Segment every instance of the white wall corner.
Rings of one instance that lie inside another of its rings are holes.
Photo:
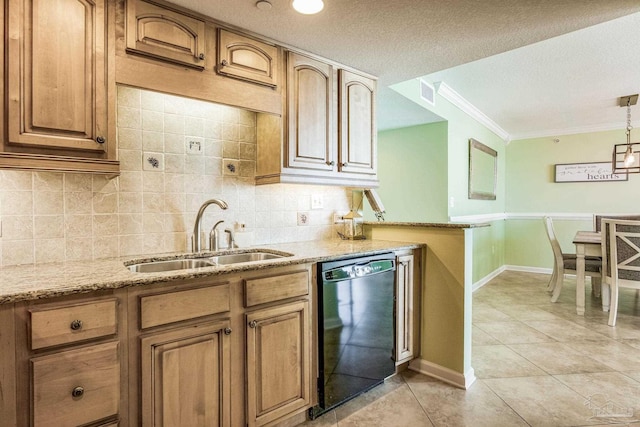
[[[507,144],[511,141],[511,137],[508,132],[503,129],[496,123],[481,111],[444,82],[436,82],[434,85],[438,94],[450,102],[457,107],[500,137]]]
[[[462,389],[467,389],[474,383],[476,379],[473,368],[470,368],[463,374],[422,359],[414,359],[409,364],[409,369],[416,372],[432,377]]]

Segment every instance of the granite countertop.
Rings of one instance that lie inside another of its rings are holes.
[[[405,222],[383,221],[365,221],[363,225],[376,226],[393,226],[416,227],[441,228],[473,228],[486,227],[491,225],[488,223],[455,223],[451,222],[443,223],[414,222]]]
[[[104,289],[113,289],[157,283],[226,274],[306,263],[318,262],[405,249],[421,248],[421,244],[375,240],[346,241],[338,240],[327,240],[267,245],[240,249],[235,251],[255,252],[261,249],[294,254],[292,256],[262,261],[201,268],[194,270],[181,270],[156,273],[133,273],[125,265],[143,261],[181,258],[186,253],[158,254],[151,256],[125,257],[99,260],[15,266],[0,268],[0,304],[47,298]],[[211,252],[204,252],[198,255],[203,257],[215,255]]]

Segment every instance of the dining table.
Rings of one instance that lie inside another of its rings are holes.
[[[577,231],[573,240],[576,250],[576,310],[578,315],[584,315],[585,309],[585,256],[602,256],[601,243],[601,233],[593,231]]]

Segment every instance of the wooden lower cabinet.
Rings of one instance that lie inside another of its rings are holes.
[[[16,303],[13,308],[13,332],[0,326],[0,343],[6,348],[6,342],[2,342],[2,335],[13,334],[15,342],[14,358],[8,360],[5,352],[0,369],[5,372],[0,377],[0,401],[15,392],[15,413],[11,414],[0,404],[0,426],[11,425],[36,427],[113,426],[127,427],[127,379],[126,346],[121,337],[127,333],[123,305],[125,291],[118,290],[111,292],[100,291],[89,295],[79,295],[35,301]],[[8,372],[15,372],[15,388],[10,387],[11,383],[3,380]],[[5,309],[0,311],[6,315],[10,312]],[[0,315],[2,323],[8,320]]]
[[[219,322],[200,324],[154,334],[141,338],[141,387],[142,425],[171,427],[190,426],[230,426],[230,343],[229,336],[231,332],[229,320]]]
[[[308,300],[296,302],[259,310],[246,314],[247,328],[247,426],[262,426],[289,414],[294,414],[307,408],[311,401],[310,378],[311,335]]]
[[[397,261],[395,299],[395,314],[394,316],[396,336],[395,359],[396,365],[409,361],[418,355],[419,351],[418,345],[419,343],[419,315],[420,275],[420,251],[408,251],[397,256]]]

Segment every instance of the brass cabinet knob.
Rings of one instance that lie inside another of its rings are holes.
[[[250,322],[249,325],[252,328],[256,328],[257,326],[257,321],[254,320]]]
[[[84,388],[80,386],[78,386],[74,388],[71,393],[74,398],[78,398],[83,396],[84,392]]]
[[[106,142],[106,139],[102,136],[97,136],[96,138],[96,142],[100,144],[102,144]]]
[[[73,320],[70,325],[70,328],[75,331],[82,329],[83,325],[83,324],[82,320]]]
[[[232,331],[232,329],[227,327],[227,328],[224,329],[224,334],[226,335],[230,335]]]
[[[221,62],[222,67],[223,66],[227,66],[228,65],[228,61],[225,59],[224,58]]]
[[[198,57],[198,59],[203,60],[205,59],[205,55],[204,53],[200,53]]]

